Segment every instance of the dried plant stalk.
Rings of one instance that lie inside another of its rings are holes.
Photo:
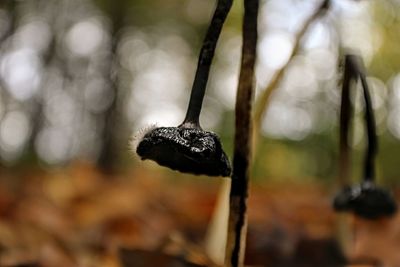
[[[259,0],[245,0],[244,3],[245,10],[243,24],[243,40],[241,64],[239,82],[236,101],[235,116],[235,137],[233,167],[230,196],[230,208],[228,224],[228,233],[225,262],[225,266],[234,267],[243,266],[247,227],[247,217],[246,213],[251,161],[251,146],[252,122],[251,117],[254,86],[254,69],[256,58],[257,32],[257,24]]]

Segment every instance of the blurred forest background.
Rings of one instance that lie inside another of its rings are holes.
[[[0,4],[0,152],[2,169],[39,165],[45,167],[61,166],[76,161],[91,162],[106,171],[122,170],[136,165],[129,151],[128,144],[129,136],[137,130],[152,124],[167,126],[177,125],[183,120],[200,46],[215,3],[207,0],[129,1],[44,0],[22,1],[2,0]],[[379,175],[385,182],[396,183],[400,151],[400,108],[399,3],[395,1],[361,1],[340,0],[332,2],[329,12],[313,23],[302,40],[300,51],[289,63],[283,80],[273,97],[262,125],[262,142],[256,162],[255,175],[257,179],[307,179],[327,181],[334,179],[336,173],[338,120],[341,47],[359,51],[367,64],[380,138]],[[224,28],[211,74],[201,120],[204,128],[219,133],[229,154],[232,150],[233,114],[241,44],[241,26],[242,2],[237,0]],[[295,34],[316,6],[318,1],[272,1],[262,1],[260,17],[260,34],[257,73],[257,91],[262,92],[275,72],[286,65],[295,41]],[[356,116],[354,127],[355,172],[359,173],[360,154],[364,148],[365,135],[361,116]],[[363,114],[361,101],[357,106],[357,115]]]
[[[183,221],[178,230],[186,229],[194,241],[202,238],[217,194],[217,188],[207,185],[212,179],[184,180],[187,176],[161,168],[154,163],[140,162],[130,150],[129,141],[133,133],[150,125],[175,126],[183,121],[197,62],[197,56],[215,4],[213,0],[0,0],[0,181],[1,185],[0,214],[11,221],[0,223],[0,253],[3,248],[17,247],[7,258],[11,263],[22,257],[14,251],[23,251],[29,260],[35,258],[19,243],[22,235],[25,244],[42,244],[43,238],[31,238],[31,228],[12,229],[15,218],[37,222],[61,240],[68,239],[74,249],[86,255],[81,246],[91,240],[95,243],[112,243],[106,233],[114,232],[113,238],[130,244],[137,242],[152,244],[162,236],[140,226],[152,221],[150,226],[164,233],[172,229],[172,222],[159,215],[170,212]],[[280,69],[285,68],[285,74],[273,96],[262,123],[260,141],[255,159],[253,184],[296,183],[299,194],[312,194],[303,201],[330,195],[325,191],[303,188],[300,184],[332,185],[337,177],[339,107],[340,103],[341,59],[346,48],[359,52],[366,63],[379,137],[379,150],[377,165],[379,182],[394,188],[399,185],[400,143],[400,4],[398,0],[372,1],[332,0],[328,12],[312,23],[301,40],[299,52],[291,59],[297,33],[320,1],[315,0],[269,0],[260,2],[257,78],[257,96],[262,92]],[[223,30],[212,67],[201,118],[202,128],[219,133],[228,155],[232,155],[234,128],[234,108],[238,77],[241,45],[242,1],[235,1]],[[365,147],[362,100],[360,94],[355,94],[356,111],[352,138],[354,180],[361,178],[361,163]],[[68,249],[52,241],[53,247],[47,248],[57,263],[42,266],[75,266]],[[149,213],[139,209],[145,195],[139,188],[145,189],[156,208]],[[189,201],[181,208],[167,201],[168,211],[156,204],[178,196]],[[76,245],[71,224],[78,222],[86,235],[80,235],[80,247]],[[146,217],[139,223],[129,217],[117,218],[110,215],[140,212]],[[284,192],[271,190],[269,200],[279,205],[279,192],[290,197],[291,193],[281,188]],[[170,191],[157,187],[154,178],[167,177]],[[186,188],[189,192],[175,186],[182,180],[202,186]],[[323,218],[311,217],[315,224],[324,224],[333,217],[330,213]],[[123,237],[140,230],[145,232],[131,239]],[[187,225],[201,225],[202,232],[198,233]],[[200,208],[200,214],[193,214],[191,204]],[[106,226],[98,222],[111,217]],[[150,181],[136,181],[136,177],[144,177]],[[316,213],[325,214],[326,205]],[[108,177],[100,182],[93,177]],[[297,223],[311,219],[303,216]],[[262,193],[254,205],[263,199]],[[64,207],[68,212],[59,214]],[[59,265],[60,256],[65,264]],[[97,264],[92,266],[118,266]]]

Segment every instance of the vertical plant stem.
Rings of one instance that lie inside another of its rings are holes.
[[[344,71],[342,85],[342,90],[340,111],[339,144],[339,155],[338,186],[343,187],[348,185],[350,176],[350,151],[349,138],[348,134],[350,130],[350,121],[353,112],[350,99],[350,90],[354,74],[351,62],[346,55],[344,62]],[[337,232],[337,239],[340,244],[342,250],[346,255],[351,249],[351,244],[353,243],[354,233],[353,229],[350,226],[351,222],[348,214],[339,214],[336,222]]]
[[[375,177],[375,168],[374,161],[378,150],[377,145],[376,126],[375,121],[371,99],[368,86],[365,75],[365,73],[363,70],[363,66],[359,66],[359,71],[361,82],[363,89],[365,105],[365,117],[368,142],[367,152],[364,161],[364,180],[374,181]]]
[[[352,70],[352,65],[348,57],[346,56],[344,64],[344,73],[342,87],[342,91],[340,113],[340,118],[339,149],[339,185],[343,186],[347,184],[349,179],[349,145],[348,134],[350,125],[350,121],[352,110],[350,99],[350,92],[351,82],[353,78],[354,74]]]
[[[252,122],[251,118],[254,83],[254,71],[256,56],[257,34],[257,24],[259,0],[244,0],[243,40],[241,64],[239,82],[236,101],[235,116],[235,138],[232,179],[230,195],[230,209],[228,225],[228,235],[225,262],[225,266],[234,267],[243,266],[247,227],[247,202],[251,161],[251,144]]]
[[[375,121],[371,99],[368,84],[366,79],[365,68],[361,58],[357,56],[353,55],[347,55],[346,60],[348,67],[352,73],[352,78],[356,79],[359,77],[361,81],[361,87],[362,85],[365,107],[365,114],[364,116],[366,127],[368,141],[367,146],[367,150],[365,155],[364,164],[364,180],[373,181],[375,178],[375,172],[374,163],[375,157],[377,153],[377,141]],[[348,98],[349,92],[343,91],[343,95],[347,94]],[[342,101],[342,106],[346,104],[350,106],[350,103],[343,103]],[[347,135],[348,127],[343,130],[346,131],[345,135]],[[349,116],[352,114],[350,112]]]
[[[374,167],[374,160],[377,150],[377,141],[375,123],[371,100],[369,93],[368,85],[366,80],[364,67],[362,61],[358,56],[352,55],[346,55],[345,58],[344,73],[342,91],[340,117],[340,135],[339,168],[339,182],[340,186],[346,186],[349,181],[350,175],[350,147],[349,142],[350,120],[354,112],[350,100],[350,92],[353,80],[355,82],[360,77],[363,92],[365,107],[365,120],[368,139],[368,144],[364,162],[364,180],[373,181],[375,176]],[[350,244],[355,242],[356,235],[355,230],[349,227],[349,217],[341,214],[337,222],[338,226],[338,238],[343,250],[346,252],[350,250]]]
[[[233,0],[218,0],[216,8],[214,13],[200,52],[197,68],[192,88],[191,94],[185,119],[181,126],[199,126],[199,118],[205,93],[210,70],[211,65],[214,55],[217,43],[224,23],[232,5]]]

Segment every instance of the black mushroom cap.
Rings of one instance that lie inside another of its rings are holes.
[[[348,186],[344,188],[335,196],[333,205],[336,211],[347,211],[352,212],[356,215],[368,219],[377,219],[383,217],[393,216],[397,209],[397,205],[392,195],[386,190],[376,186],[373,182],[365,181],[359,185],[351,187]]]
[[[198,128],[172,127],[160,127],[152,130],[146,134],[139,143],[136,149],[137,154],[141,157],[142,160],[149,159],[155,161],[160,165],[168,167],[174,170],[198,175],[219,176],[229,176],[231,172],[231,168],[228,158],[223,150],[219,139],[217,135],[211,132],[205,131]]]
[[[352,208],[351,203],[352,205],[352,198],[354,198],[354,193],[352,192],[353,188],[349,186],[345,186],[338,192],[334,198],[333,205],[334,209],[337,211],[350,211]]]

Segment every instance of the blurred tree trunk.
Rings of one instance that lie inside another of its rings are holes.
[[[1,36],[0,34],[0,60],[2,59],[4,51],[6,50],[6,46],[11,43],[9,43],[9,38],[13,36],[17,27],[18,14],[17,7],[17,1],[11,0],[4,1],[0,1],[0,8],[6,10],[9,15],[9,23],[7,26],[7,28]],[[0,90],[1,98],[7,103],[10,96],[6,89],[6,84],[3,80],[3,76],[0,76]],[[0,159],[0,171],[4,166],[3,161]]]
[[[31,134],[28,141],[28,145],[27,152],[29,153],[33,153],[35,161],[39,160],[37,155],[38,154],[34,153],[35,149],[35,142],[40,131],[43,125],[44,115],[43,113],[44,107],[43,95],[41,93],[35,100],[36,102],[34,108],[31,112],[32,112],[30,119],[32,123],[32,127]],[[57,44],[55,32],[53,31],[51,39],[49,46],[43,55],[43,67],[47,70],[43,73],[48,73],[48,69],[52,66],[58,64],[62,66],[63,62],[59,62],[59,58],[57,57],[56,46]]]
[[[6,1],[0,1],[0,8],[4,9],[10,14],[9,23],[9,24],[6,31],[0,37],[0,48],[2,48],[5,42],[15,31],[16,26],[17,22],[17,12],[16,8],[17,4],[16,1],[10,0]]]
[[[119,111],[118,99],[119,89],[118,91],[119,83],[118,73],[119,71],[119,65],[117,51],[121,36],[120,37],[121,29],[125,26],[126,13],[128,6],[127,0],[121,0],[117,2],[110,0],[106,0],[105,7],[111,21],[111,45],[107,72],[105,74],[108,78],[111,89],[114,93],[114,97],[112,102],[108,109],[105,111],[104,116],[105,122],[103,132],[103,142],[97,163],[99,168],[106,174],[110,174],[115,172],[117,164],[119,160],[119,149],[118,136],[120,128],[120,123],[122,117]]]
[[[60,70],[64,75],[64,76],[69,77],[68,71],[66,69],[66,63],[63,57],[61,57],[57,51],[58,39],[63,33],[63,29],[61,30],[57,28],[57,20],[59,20],[59,16],[58,12],[55,12],[47,19],[51,29],[51,39],[46,50],[41,54],[42,58],[43,69],[44,69],[43,73],[48,75],[50,68],[56,68]],[[35,99],[35,103],[31,112],[30,119],[32,124],[32,128],[30,136],[28,142],[26,152],[27,150],[27,155],[25,157],[25,164],[30,163],[36,164],[39,159],[38,155],[35,151],[35,143],[41,129],[42,129],[44,120],[44,103],[43,94],[39,94]],[[44,4],[46,0],[38,0],[31,5],[37,8]],[[52,4],[55,11],[60,4],[59,2],[46,2],[47,6],[48,5]],[[41,87],[47,83],[47,77],[42,82]],[[41,12],[37,9],[38,13]],[[33,160],[31,158],[33,155]]]

